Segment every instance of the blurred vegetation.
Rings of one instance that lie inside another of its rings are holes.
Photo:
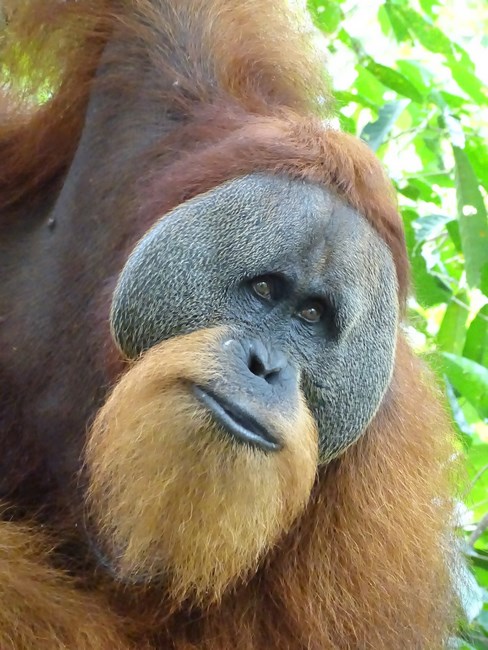
[[[469,649],[488,648],[488,225],[486,203],[488,188],[488,92],[486,87],[488,54],[488,3],[484,0],[355,0],[308,0],[307,7],[318,32],[317,45],[325,52],[338,104],[340,128],[364,139],[384,163],[395,184],[404,221],[412,269],[414,297],[409,303],[410,321],[408,333],[416,350],[425,355],[445,386],[455,426],[467,458],[469,476],[459,508],[459,520],[465,552],[471,559],[472,576],[465,579],[462,597],[467,620],[451,647]]]

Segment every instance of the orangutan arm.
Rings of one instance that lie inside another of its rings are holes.
[[[100,600],[75,588],[73,581],[62,572],[48,565],[48,544],[38,534],[26,527],[11,522],[0,522],[0,649],[5,650],[126,650],[130,647],[118,632],[119,623],[102,605]]]

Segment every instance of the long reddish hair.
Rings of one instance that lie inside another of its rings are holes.
[[[408,288],[408,267],[401,224],[390,186],[379,163],[363,143],[324,125],[329,100],[321,60],[310,46],[306,30],[296,30],[284,1],[173,0],[162,4],[144,0],[82,0],[62,3],[57,0],[6,1],[5,5],[12,22],[1,54],[11,90],[0,105],[0,159],[7,162],[0,171],[0,219],[4,224],[19,203],[40,200],[60,190],[78,145],[90,94],[99,83],[127,92],[135,66],[123,79],[118,71],[98,79],[95,75],[103,49],[113,33],[127,42],[126,56],[146,55],[166,82],[149,91],[178,116],[171,132],[142,155],[144,175],[140,188],[139,220],[145,226],[175,205],[226,180],[253,171],[280,173],[327,186],[364,214],[391,248],[397,271],[400,304],[403,308]],[[217,605],[197,616],[169,616],[163,625],[158,613],[139,616],[141,637],[150,629],[156,640],[178,650],[226,650],[238,644],[239,650],[354,648],[442,648],[448,634],[454,599],[449,573],[453,440],[448,420],[424,378],[425,372],[400,335],[393,379],[379,411],[360,441],[319,473],[309,506],[294,528],[265,561],[256,575]],[[172,62],[180,47],[171,16],[176,12],[194,31],[188,75]],[[35,104],[42,91],[50,95],[42,105]]]

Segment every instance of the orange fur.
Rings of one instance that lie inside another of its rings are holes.
[[[87,460],[90,476],[89,499],[102,542],[107,542],[117,573],[123,577],[152,579],[162,574],[172,599],[180,602],[189,597],[197,601],[218,601],[230,583],[255,571],[257,563],[305,507],[313,484],[317,465],[317,430],[303,402],[293,421],[287,421],[277,412],[259,414],[279,432],[286,448],[278,454],[263,454],[231,442],[217,430],[211,419],[189,390],[192,384],[205,385],[213,375],[225,373],[225,368],[216,365],[218,332],[204,330],[187,336],[174,338],[153,348],[123,377],[98,415],[88,443]]]
[[[97,81],[93,79],[104,44],[114,32],[124,41],[123,56],[136,61],[150,52],[152,65],[166,81],[144,91],[151,100],[192,116],[188,125],[182,125],[172,131],[165,141],[156,143],[154,152],[144,151],[140,169],[152,163],[148,171],[153,187],[145,177],[140,188],[141,197],[156,195],[149,205],[143,200],[141,213],[155,219],[185,200],[234,177],[253,171],[266,170],[324,184],[338,193],[368,218],[393,251],[402,300],[408,290],[408,267],[403,232],[390,185],[375,155],[356,139],[326,128],[322,120],[328,94],[321,58],[311,49],[309,36],[295,25],[284,2],[268,5],[261,0],[231,3],[220,0],[180,0],[171,11],[196,34],[190,59],[183,54],[170,20],[149,0],[139,0],[113,11],[113,0],[87,0],[59,5],[56,0],[23,0],[11,29],[15,47],[4,52],[5,66],[13,75],[21,73],[26,60],[32,62],[29,71],[30,91],[34,96],[47,78],[57,90],[52,100],[34,112],[12,112],[12,120],[0,126],[0,157],[11,162],[0,178],[0,208],[6,208],[38,192],[59,184],[76,150],[88,97],[97,84],[116,88],[121,100],[139,80],[139,70],[125,67],[123,79],[117,69],[117,55],[108,57],[115,70]],[[172,49],[187,62],[185,74],[168,63]],[[167,85],[167,77],[177,82]]]
[[[129,646],[121,633],[123,626],[116,616],[110,612],[102,597],[82,592],[76,583],[65,574],[51,566],[49,560],[50,544],[39,532],[14,523],[0,521],[0,649],[5,650],[63,650],[67,648],[75,650],[128,650]]]
[[[394,377],[384,404],[363,437],[341,457],[321,470],[308,507],[289,534],[271,554],[262,568],[246,588],[228,597],[220,607],[211,610],[193,629],[194,646],[188,639],[189,633],[180,631],[175,647],[179,650],[227,650],[233,646],[243,650],[272,649],[287,650],[381,650],[402,649],[442,650],[452,626],[455,603],[451,583],[449,542],[452,532],[452,481],[454,470],[452,441],[449,422],[428,385],[432,380],[413,357],[404,341],[400,339]]]
[[[21,88],[10,88],[10,102],[16,100],[7,120],[0,124],[0,159],[9,160],[9,165],[0,178],[0,206],[9,205],[57,180],[63,175],[75,152],[83,124],[85,108],[103,47],[115,31],[127,44],[123,56],[136,58],[151,50],[152,65],[162,74],[166,73],[179,83],[168,88],[156,87],[152,91],[160,105],[169,102],[182,112],[191,109],[187,93],[206,104],[212,101],[206,77],[208,71],[213,71],[223,96],[234,98],[252,112],[267,113],[271,105],[278,111],[286,106],[304,112],[315,111],[320,100],[328,99],[328,89],[324,81],[323,63],[311,46],[309,35],[296,27],[296,15],[290,13],[284,0],[269,5],[261,0],[230,2],[223,0],[184,0],[162,3],[171,18],[175,15],[199,36],[190,45],[192,58],[182,54],[190,62],[186,76],[171,66],[169,54],[181,51],[173,20],[169,20],[153,0],[136,0],[121,3],[114,0],[81,0],[77,2],[60,2],[56,0],[4,0],[5,9],[13,14],[2,52],[2,64],[10,79],[21,79]],[[134,69],[132,79],[121,79],[116,73],[103,84],[112,84],[123,94],[132,81],[137,81],[140,73]],[[55,90],[54,97],[39,109],[36,105],[39,93],[46,90],[47,83]]]
[[[178,338],[151,350],[123,376],[97,417],[87,449],[87,465],[91,473],[90,512],[102,551],[119,552],[111,569],[127,577],[157,576],[155,587],[119,586],[108,578],[103,586],[95,581],[84,589],[57,570],[38,535],[11,523],[0,523],[0,648],[124,649],[125,625],[138,648],[185,650],[342,650],[441,649],[449,633],[454,609],[446,546],[451,534],[453,436],[437,395],[430,394],[421,368],[400,336],[392,383],[378,412],[360,441],[318,473],[313,486],[313,428],[303,407],[295,428],[281,424],[291,450],[272,462],[250,454],[222,454],[224,447],[180,382],[220,370],[208,364],[212,338],[201,332],[184,339],[195,357],[185,362]],[[7,0],[12,22],[2,48],[3,69],[8,71],[9,96],[1,101],[0,159],[9,163],[0,170],[0,225],[6,228],[21,206],[48,205],[60,188],[77,149],[90,93],[104,84],[120,93],[121,101],[138,85],[138,67],[124,66],[124,78],[112,58],[113,73],[94,79],[103,47],[112,36],[124,43],[123,54],[129,62],[146,55],[162,80],[147,90],[147,100],[165,104],[188,119],[140,155],[139,222],[150,223],[179,203],[226,180],[251,171],[264,170],[321,183],[339,194],[366,216],[393,251],[402,306],[408,289],[408,271],[402,229],[390,188],[379,163],[361,142],[324,127],[321,107],[326,94],[320,59],[310,50],[305,32],[294,29],[284,2],[209,0],[180,0],[161,4],[181,13],[194,32],[188,69],[171,67],[168,54],[181,53],[177,36],[154,0],[78,0]],[[54,95],[40,107],[34,103],[46,79]],[[189,517],[189,499],[200,504],[199,519]],[[162,472],[165,491],[153,489]],[[211,566],[218,554],[223,561],[213,573]]]

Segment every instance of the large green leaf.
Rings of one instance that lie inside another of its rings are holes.
[[[453,60],[451,60],[447,64],[451,71],[452,75],[458,86],[478,104],[484,105],[488,104],[488,96],[482,83],[474,73],[467,69],[464,65]]]
[[[448,107],[455,110],[466,109],[466,100],[465,98],[446,91],[435,91],[431,94],[432,100],[436,103],[442,108]]]
[[[488,190],[488,147],[484,139],[477,135],[467,133],[466,135],[465,152],[479,180],[484,187],[487,192]]]
[[[365,65],[365,69],[369,72],[379,81],[385,86],[393,90],[401,95],[419,103],[423,102],[424,97],[420,91],[402,74],[390,67],[378,63],[371,58]]]
[[[439,28],[431,24],[422,16],[405,3],[400,6],[396,4],[392,6],[393,11],[399,15],[410,31],[426,49],[432,52],[442,54],[447,57],[452,56],[453,52],[453,47],[451,39],[444,34]]]
[[[387,16],[396,38],[397,42],[402,42],[409,39],[409,32],[407,27],[404,21],[402,16],[396,11],[395,6],[388,2],[381,6],[384,10]]]
[[[333,0],[308,0],[307,6],[317,27],[327,34],[332,34],[337,31],[344,17],[343,11],[342,10],[338,3]]]
[[[385,103],[383,98],[385,93],[385,86],[368,70],[363,65],[359,64],[355,66],[358,75],[354,84],[357,91],[360,96],[368,98],[372,103],[373,101],[378,107]]]
[[[451,352],[458,355],[462,355],[463,351],[466,334],[466,324],[469,313],[466,303],[467,295],[463,292],[453,297],[448,304],[442,321],[436,339],[437,345],[440,350],[447,352]]]
[[[463,356],[475,361],[481,365],[488,367],[488,304],[481,308],[476,316],[471,323],[466,335],[466,340],[463,352]]]
[[[432,77],[431,73],[423,66],[418,62],[411,60],[397,60],[397,66],[399,70],[417,89],[422,95],[427,96],[428,93],[431,87]]]
[[[488,263],[482,267],[481,272],[481,277],[480,286],[481,290],[484,294],[484,295],[488,297]]]
[[[480,286],[481,270],[488,261],[488,221],[486,208],[478,185],[478,181],[464,150],[454,146],[456,194],[457,195],[458,215],[461,240],[465,258],[466,274],[468,282],[471,287]]]
[[[343,91],[336,91],[334,94],[337,104],[341,107],[347,105],[351,103],[355,103],[366,108],[370,108],[375,111],[378,111],[378,105],[374,102],[368,97],[355,92]]]
[[[478,411],[483,418],[488,418],[488,369],[469,359],[450,353],[444,352],[442,354],[444,370],[449,380],[457,392],[469,401]]]
[[[440,3],[440,0],[420,0],[420,2],[419,3],[424,12],[430,15],[430,17],[434,18],[435,14],[433,10],[434,7],[438,7]]]

